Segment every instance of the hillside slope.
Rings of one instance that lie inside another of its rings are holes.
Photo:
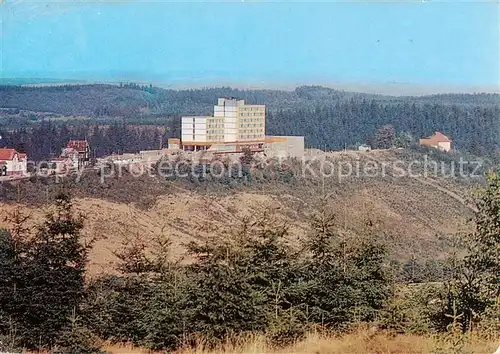
[[[334,179],[302,179],[297,182],[239,185],[229,189],[215,186],[215,181],[208,185],[193,184],[187,181],[164,181],[149,177],[134,179],[130,177],[113,178],[103,184],[94,184],[95,180],[83,180],[78,184],[71,187],[77,209],[86,217],[85,235],[98,238],[91,257],[91,268],[93,272],[109,270],[114,259],[113,250],[117,250],[125,239],[137,237],[149,241],[157,234],[163,232],[169,235],[173,242],[173,255],[177,258],[182,258],[185,243],[192,241],[202,242],[208,238],[236,228],[245,216],[256,217],[265,211],[275,214],[278,220],[289,225],[291,243],[300,248],[300,240],[308,232],[310,216],[317,211],[321,198],[328,195],[328,205],[335,214],[339,231],[359,234],[363,232],[366,222],[371,221],[375,226],[377,238],[388,245],[392,258],[404,261],[414,257],[420,260],[443,258],[450,250],[450,238],[458,232],[468,232],[467,220],[473,213],[467,201],[469,193],[475,182],[466,182],[454,179],[423,177],[406,177],[396,178],[391,172],[383,176],[371,178],[365,176],[348,178],[341,181]],[[58,185],[40,185],[27,183],[18,187],[25,196],[22,203],[5,202],[0,205],[0,212],[5,213],[20,205],[25,211],[41,217],[44,198],[56,190]],[[365,154],[354,152],[346,153],[330,153],[325,157],[333,161],[383,161],[387,163],[401,158],[402,152],[389,150]]]
[[[105,115],[118,116],[123,115],[137,111],[139,107],[145,106],[153,96],[147,92],[130,88],[122,88],[112,85],[96,85],[75,85],[53,86],[31,87],[9,86],[0,87],[0,107],[9,108],[18,108],[32,111],[49,112],[66,115],[79,116],[86,116]]]

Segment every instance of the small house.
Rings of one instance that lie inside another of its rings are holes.
[[[90,161],[90,148],[88,142],[85,140],[69,140],[67,147],[63,149],[60,158],[68,158],[72,160],[73,164],[72,168],[77,169],[84,167],[89,165]]]
[[[448,152],[451,150],[451,144],[452,140],[442,133],[440,132],[435,132],[432,136],[420,139],[420,145],[423,146],[427,146],[431,147],[436,148],[443,151]]]
[[[23,176],[27,175],[27,155],[23,153],[20,153],[14,149],[4,148],[0,148],[0,164],[2,175],[13,176]]]

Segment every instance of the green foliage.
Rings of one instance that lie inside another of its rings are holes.
[[[448,267],[445,261],[437,260],[432,260],[419,261],[413,255],[408,261],[402,264],[393,264],[393,267],[396,268],[396,278],[398,282],[417,283],[438,282],[447,279],[449,271]]]
[[[123,276],[108,276],[92,281],[88,288],[88,298],[83,306],[86,324],[101,338],[105,338],[113,342],[132,342],[153,349],[170,348],[176,348],[187,342],[186,336],[188,323],[185,317],[185,309],[188,292],[183,283],[182,276],[168,278],[164,278],[160,281],[154,280],[147,276],[129,275]]]
[[[477,210],[474,220],[476,225],[476,230],[466,240],[469,253],[465,260],[465,267],[473,269],[481,274],[481,281],[485,287],[486,297],[494,297],[498,298],[500,294],[500,196],[500,173],[490,173],[486,188],[480,191],[476,197],[475,202]]]
[[[112,341],[131,341],[139,344],[146,336],[145,328],[142,319],[147,308],[148,301],[155,290],[147,280],[134,276],[125,277],[113,276],[104,276],[104,277],[91,281],[87,289],[87,299],[83,305],[84,321],[99,337],[108,339]]]
[[[291,307],[287,310],[279,310],[276,316],[271,316],[266,332],[266,337],[271,344],[271,345],[280,347],[292,344],[304,338],[307,332],[311,327],[303,311]]]
[[[308,242],[310,252],[298,252],[289,246],[287,240],[287,228],[268,210],[256,216],[242,219],[241,224],[218,238],[213,238],[202,244],[192,243],[186,245],[194,262],[185,266],[167,267],[168,271],[162,275],[150,267],[124,267],[122,263],[139,264],[153,264],[159,255],[153,256],[146,250],[132,243],[128,244],[130,257],[120,257],[122,276],[105,277],[92,282],[88,290],[89,295],[85,306],[86,322],[100,337],[114,341],[130,341],[155,349],[172,349],[194,342],[201,337],[209,346],[245,333],[256,332],[264,333],[273,345],[285,345],[300,339],[314,323],[335,326],[345,326],[354,321],[373,320],[385,302],[389,287],[389,279],[383,273],[383,250],[373,243],[361,241],[353,245],[334,239],[329,243],[327,239],[336,233],[322,228],[322,222],[326,222],[326,228],[332,228],[331,221],[318,219],[313,222],[315,230]],[[348,255],[342,255],[341,250],[347,250]]]
[[[167,281],[163,278],[163,282],[154,287],[154,293],[149,297],[145,311],[142,317],[144,330],[146,334],[141,343],[145,346],[152,349],[172,349],[180,347],[188,342],[187,333],[190,318],[187,318],[187,313],[188,289],[185,284],[178,282],[183,281],[182,275],[178,275],[171,278]]]
[[[265,323],[265,313],[266,297],[255,288],[252,283],[259,274],[254,274],[253,270],[247,266],[252,263],[252,258],[243,245],[222,240],[213,240],[205,245],[189,244],[188,249],[191,254],[198,258],[198,262],[190,266],[189,270],[194,281],[192,285],[193,289],[189,301],[192,305],[192,315],[197,319],[194,330],[202,335],[214,338],[223,338],[239,332],[264,329]],[[247,235],[247,223],[242,228],[240,236]],[[239,240],[245,242],[242,236]]]
[[[25,271],[27,265],[26,252],[28,245],[27,239],[29,230],[25,224],[29,217],[16,208],[11,214],[7,215],[6,221],[12,223],[12,228],[10,232],[4,229],[0,229],[0,305],[0,337],[2,350],[9,351],[21,346],[23,343],[23,337],[25,334],[25,324],[22,318],[22,313],[26,307],[23,288],[26,286]]]
[[[193,320],[190,324],[193,331],[210,340],[221,339],[225,337],[230,337],[235,334],[247,331],[259,331],[265,327],[265,297],[256,291],[249,282],[251,275],[234,263],[224,264],[222,259],[217,260],[211,260],[195,266],[192,271],[197,273],[188,301],[189,310]]]
[[[91,281],[87,289],[87,298],[84,305],[85,321],[100,337],[116,342],[134,342],[152,349],[167,348],[175,348],[186,342],[184,335],[186,333],[185,308],[188,294],[182,272],[169,260],[170,239],[162,227],[159,233],[154,235],[150,243],[153,247],[153,251],[148,251],[142,235],[136,235],[126,240],[120,249],[114,252],[118,259],[117,268],[123,275],[119,276],[104,276]]]
[[[70,199],[66,194],[60,194],[56,199],[55,210],[47,214],[45,221],[36,228],[34,234],[30,238],[25,223],[28,218],[16,211],[10,216],[10,221],[14,223],[11,233],[3,231],[0,236],[0,295],[2,303],[0,314],[2,318],[0,333],[8,333],[23,347],[34,348],[54,345],[58,337],[67,328],[71,314],[78,308],[84,296],[84,277],[87,255],[90,245],[84,245],[81,238],[81,231],[83,224],[81,217],[74,215]]]
[[[0,309],[0,333],[10,333],[12,336],[17,330],[17,323],[16,318],[12,318],[12,313],[15,313],[22,301],[20,294],[17,290],[22,283],[23,264],[19,258],[20,254],[20,250],[16,249],[16,244],[14,238],[8,231],[1,229],[0,234],[0,303],[4,304]]]
[[[311,258],[306,261],[306,278],[309,285],[307,293],[307,303],[310,307],[311,317],[315,322],[327,325],[331,327],[342,327],[351,322],[374,320],[379,312],[384,306],[390,295],[390,286],[391,280],[385,267],[385,248],[375,241],[375,236],[371,232],[363,237],[349,237],[346,230],[340,230],[335,223],[335,216],[329,212],[326,203],[320,212],[312,218],[312,230],[305,242],[306,251],[311,254]]]
[[[194,316],[194,331],[204,337],[220,339],[248,331],[265,331],[275,344],[284,344],[297,339],[304,334],[307,324],[302,312],[294,301],[300,297],[297,293],[298,259],[294,252],[286,243],[287,228],[265,211],[261,216],[253,219],[245,218],[237,229],[231,232],[226,240],[214,240],[206,245],[191,244],[189,248],[199,261],[189,267],[189,275],[193,280],[190,301],[192,305],[189,316]]]
[[[415,144],[415,140],[411,134],[407,132],[401,132],[397,134],[396,135],[394,142],[394,147],[399,148],[408,148],[412,145]]]
[[[52,352],[55,354],[88,354],[103,353],[97,343],[99,342],[97,337],[86,327],[81,322],[81,320],[74,311],[69,320],[69,324],[62,330],[57,339],[56,343]]]
[[[125,274],[135,274],[137,275],[153,271],[154,263],[146,253],[147,243],[140,235],[135,235],[135,237],[125,239],[123,247],[113,252],[118,259],[117,270]]]
[[[444,300],[446,300],[446,295],[439,283],[432,283],[430,284],[417,284],[397,286],[395,293],[384,310],[383,310],[379,319],[379,323],[382,327],[398,333],[409,333],[420,334],[431,333],[436,330],[436,324],[434,321],[440,316]]]
[[[30,306],[28,327],[29,335],[32,341],[28,341],[31,345],[44,344],[52,344],[58,332],[65,326],[72,311],[77,306],[84,296],[84,276],[88,249],[82,244],[80,234],[83,224],[82,218],[74,216],[70,199],[65,195],[61,194],[56,199],[55,211],[48,214],[44,223],[39,226],[27,251],[27,258],[30,262],[25,269],[26,278],[30,281],[24,290],[24,299]]]
[[[394,146],[396,135],[395,129],[392,125],[388,124],[389,125],[385,125],[377,130],[374,137],[373,145],[377,148],[386,149],[390,148]]]
[[[447,283],[449,300],[444,315],[449,318],[456,312],[461,316],[453,320],[459,322],[463,331],[473,330],[482,320],[491,321],[493,309],[497,310],[500,296],[500,173],[489,173],[486,187],[478,191],[475,197],[476,210],[474,219],[475,225],[475,230],[465,238],[464,242],[467,250],[467,254],[464,259],[457,262],[452,279]]]
[[[89,247],[81,240],[82,219],[73,213],[70,199],[65,195],[59,195],[53,212],[31,233],[26,223],[29,218],[16,211],[9,217],[13,226],[10,232],[0,230],[0,337],[6,349],[19,347],[46,348],[62,353],[93,353],[99,351],[99,339],[114,342],[129,342],[155,350],[172,350],[194,343],[201,338],[210,346],[249,332],[263,333],[273,345],[284,346],[302,338],[307,331],[316,326],[337,330],[346,329],[361,322],[374,322],[394,332],[419,334],[447,330],[451,347],[460,351],[464,338],[460,331],[481,328],[494,335],[498,329],[498,248],[500,177],[492,174],[486,187],[476,197],[476,230],[466,238],[467,257],[444,264],[419,264],[413,257],[407,264],[393,265],[399,268],[398,278],[403,284],[394,285],[384,246],[378,242],[383,238],[372,221],[367,221],[364,230],[357,233],[339,226],[325,199],[310,221],[310,230],[303,240],[301,249],[294,249],[289,241],[288,229],[278,216],[268,210],[244,218],[234,227],[203,243],[187,244],[190,263],[175,263],[170,258],[170,239],[163,229],[151,239],[139,234],[130,236],[117,252],[119,274],[102,276],[83,282]],[[427,282],[435,277],[439,280],[451,276],[444,284],[404,284],[408,282]]]

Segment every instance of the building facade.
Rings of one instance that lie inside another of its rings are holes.
[[[240,100],[233,98],[218,98],[218,104],[214,106],[214,116],[184,116],[181,120],[181,140],[182,148],[186,150],[218,150],[223,151],[228,150],[237,150],[243,146],[247,145],[252,146],[257,145],[258,149],[262,149],[265,139],[265,105],[246,105],[244,100]]]
[[[358,146],[358,151],[365,152],[371,151],[371,146],[365,144],[361,144],[363,145]]]
[[[72,160],[73,164],[72,168],[79,169],[88,166],[90,163],[90,146],[86,140],[69,140],[67,144],[66,148],[63,149],[60,158],[68,158]]]
[[[452,142],[450,138],[440,132],[435,132],[435,134],[429,137],[420,139],[420,145],[425,146],[436,148],[443,151],[448,152],[451,150],[451,144]]]
[[[23,153],[20,153],[14,149],[0,148],[0,170],[2,175],[11,176],[23,176],[27,175],[27,155]]]

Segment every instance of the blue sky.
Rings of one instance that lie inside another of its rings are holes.
[[[111,81],[130,80],[190,86],[226,83],[236,86],[257,85],[276,85],[291,83],[348,83],[385,85],[398,84],[451,87],[482,87],[493,91],[499,84],[500,5],[498,1],[484,2],[465,1],[459,2],[427,1],[423,2],[329,1],[320,2],[250,1],[227,2],[213,1],[156,1],[152,2],[124,1],[54,1],[50,2],[38,1],[5,0],[0,6],[1,22],[1,69],[3,77],[43,77]]]

